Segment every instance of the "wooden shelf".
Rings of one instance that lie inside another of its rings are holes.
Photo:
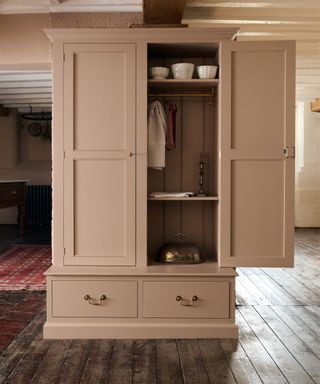
[[[205,196],[201,197],[195,196],[191,196],[193,197],[162,197],[160,198],[148,197],[148,200],[153,201],[217,201],[220,199],[216,196]]]
[[[165,79],[161,80],[155,79],[149,79],[147,84],[151,87],[164,88],[173,88],[177,87],[178,88],[184,87],[191,88],[189,87],[204,88],[215,88],[219,83],[219,79]]]
[[[228,277],[237,276],[236,271],[232,268],[225,267],[221,268],[219,267],[218,263],[211,260],[207,260],[202,263],[196,264],[167,264],[153,263],[150,265],[143,267],[126,267],[124,266],[120,267],[114,266],[110,267],[104,266],[51,266],[45,273],[46,276],[92,276],[102,278],[105,276],[109,277],[112,276],[136,276],[140,277],[143,276],[147,277],[154,276],[160,277],[175,276],[206,276],[211,277],[215,276],[222,277]]]

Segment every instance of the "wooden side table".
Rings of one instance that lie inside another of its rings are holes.
[[[29,180],[4,180],[0,182],[0,209],[15,206],[17,206],[18,210],[18,214],[19,234],[24,236],[25,229],[26,207],[26,182]]]

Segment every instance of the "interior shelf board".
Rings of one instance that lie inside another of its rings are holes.
[[[153,201],[196,201],[217,201],[219,200],[218,196],[194,196],[190,197],[159,197],[161,198],[148,197],[148,200]]]
[[[149,86],[158,87],[173,87],[177,86],[182,87],[182,86],[191,87],[209,87],[207,88],[216,87],[219,83],[219,79],[160,79],[162,80],[154,79],[150,79],[148,80],[148,84]]]
[[[114,266],[110,267],[106,266],[51,266],[44,274],[48,276],[52,275],[55,276],[59,275],[62,276],[93,276],[96,278],[103,278],[106,276],[143,276],[148,277],[155,276],[159,277],[174,276],[183,276],[181,277],[190,276],[206,276],[210,277],[214,276],[223,277],[237,276],[237,272],[233,268],[227,267],[219,267],[218,263],[211,260],[206,260],[205,262],[197,264],[173,264],[175,265],[155,263],[144,267],[118,267]]]
[[[224,274],[231,275],[229,274],[238,275],[235,271],[228,268],[220,268],[217,262],[214,262],[210,259],[198,264],[169,264],[153,263],[148,265],[147,269],[149,274],[154,273],[158,273],[162,275],[169,275],[173,274],[180,275],[220,275]]]

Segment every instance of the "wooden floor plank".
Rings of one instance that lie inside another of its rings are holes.
[[[301,303],[289,294],[276,283],[272,279],[268,278],[262,270],[258,268],[242,268],[242,270],[253,283],[261,289],[262,289],[266,297],[271,301],[272,305],[298,305]]]
[[[93,340],[92,342],[90,354],[88,358],[82,374],[80,384],[102,384],[107,383],[112,353],[113,352],[114,340]]]
[[[262,382],[257,373],[246,353],[243,348],[241,343],[237,340],[229,339],[223,339],[218,342],[224,354],[226,360],[232,372],[235,379],[238,384],[261,384]]]
[[[317,272],[320,272],[320,268],[319,261],[312,257],[309,257],[305,252],[302,257],[302,255],[296,255],[295,257],[297,262],[300,262],[304,264],[310,268]]]
[[[305,325],[311,329],[319,336],[320,336],[320,322],[318,318],[309,311],[303,306],[298,306],[296,307],[292,307],[291,310],[294,313],[303,321]]]
[[[52,340],[45,356],[35,373],[30,383],[35,384],[52,384],[56,383],[57,377],[62,365],[66,354],[71,342],[70,340]]]
[[[176,341],[174,340],[167,340],[156,340],[156,354],[157,374],[158,384],[183,384],[183,377],[180,362]]]
[[[289,328],[302,339],[304,343],[308,346],[319,359],[320,357],[320,337],[311,329],[306,326],[303,322],[296,314],[291,311],[291,307],[287,306],[272,306],[272,310],[283,320]]]
[[[311,378],[294,357],[283,344],[259,315],[253,307],[241,307],[239,310],[261,343],[272,358],[288,381],[293,384],[314,384],[314,382]]]
[[[38,337],[39,334],[42,334],[42,327],[44,320],[44,313],[40,312],[30,323],[15,339],[4,352],[0,355],[0,383],[3,383],[15,368],[28,349],[33,340]]]
[[[260,288],[260,287],[253,283],[246,275],[243,270],[243,268],[239,268],[238,270],[237,268],[238,275],[239,275],[236,280],[236,287],[237,285],[237,281],[241,281],[242,283],[247,289],[255,299],[256,303],[262,305],[272,305],[272,303],[264,294]]]
[[[239,339],[244,349],[255,369],[261,379],[263,383],[275,383],[280,384],[288,382],[272,358],[268,353],[253,331],[247,323],[241,312],[237,310],[237,323],[239,327]]]
[[[312,351],[280,318],[270,307],[264,306],[256,306],[255,309],[272,330],[273,332],[290,352],[314,381],[315,383],[320,384],[320,361],[316,355]]]
[[[7,384],[30,383],[37,369],[41,363],[45,356],[50,345],[50,340],[34,340],[12,372],[8,377],[5,382]]]
[[[320,322],[320,302],[318,305],[306,306],[305,305],[305,309],[306,309],[310,312],[311,312],[313,316],[319,319]]]
[[[80,381],[89,356],[92,343],[92,340],[79,339],[81,340],[73,340],[70,345],[60,369],[57,378],[57,382],[59,383],[78,384]]]
[[[108,384],[127,384],[132,383],[133,359],[133,340],[115,340],[110,366],[108,378]]]
[[[196,384],[200,383],[205,384],[210,384],[209,377],[204,367],[202,356],[200,352],[199,346],[196,339],[190,339],[185,340],[177,340],[178,351],[181,365],[184,382],[186,384]]]
[[[266,268],[262,271],[268,276],[277,284],[287,292],[293,297],[298,300],[299,303],[308,304],[315,304],[319,301],[319,296],[314,292],[301,283],[284,270],[278,270],[274,268]]]
[[[316,294],[319,301],[320,293],[320,272],[314,272],[311,268],[297,265],[295,268],[289,268],[285,270],[288,274],[294,278],[304,286]]]
[[[253,305],[258,304],[256,300],[255,299],[254,295],[248,291],[246,286],[240,281],[242,280],[237,280],[236,283],[236,305]]]
[[[142,383],[155,384],[157,383],[156,370],[156,348],[154,340],[135,340],[134,344],[134,348],[133,369],[133,378],[132,382],[138,384]]]
[[[211,384],[237,384],[231,370],[227,362],[218,340],[214,340],[200,339],[198,343],[205,371],[207,372]]]

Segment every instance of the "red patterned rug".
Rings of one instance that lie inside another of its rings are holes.
[[[44,272],[51,264],[51,246],[33,245],[34,246],[26,245],[11,246],[7,251],[0,255],[0,290],[20,290],[24,289],[33,291],[40,290],[45,290],[46,286]]]

